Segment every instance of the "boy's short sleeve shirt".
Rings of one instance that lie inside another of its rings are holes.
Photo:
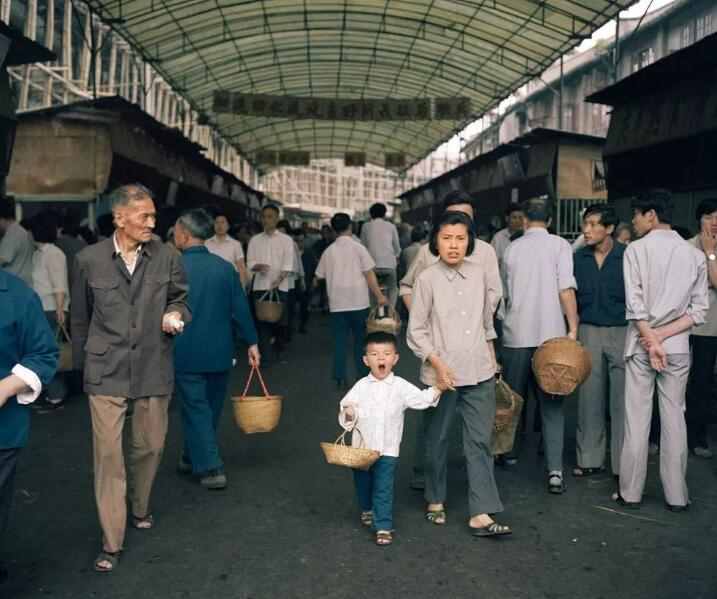
[[[365,273],[373,269],[376,265],[365,247],[348,236],[340,236],[324,251],[316,271],[316,277],[326,279],[330,311],[337,312],[363,310],[369,308],[369,291]]]

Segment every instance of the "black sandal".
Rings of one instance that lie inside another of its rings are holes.
[[[512,534],[512,530],[509,526],[500,524],[496,522],[495,522],[483,527],[473,527],[469,526],[472,535],[476,537],[508,536]]]
[[[117,566],[119,562],[120,551],[112,553],[103,550],[99,553],[94,562],[94,569],[96,572],[105,573],[112,572]],[[103,562],[107,562],[110,567],[99,565]]]

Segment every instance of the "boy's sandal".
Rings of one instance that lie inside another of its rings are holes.
[[[480,537],[503,536],[512,534],[512,530],[509,526],[496,523],[498,522],[494,522],[484,527],[475,527],[469,526],[472,535],[476,537]]]
[[[105,573],[113,571],[119,563],[120,551],[112,553],[103,550],[99,553],[94,562],[94,570],[101,573]]]
[[[426,520],[436,525],[446,525],[446,512],[444,508],[440,510],[427,510],[425,514]]]
[[[582,478],[602,474],[605,472],[606,468],[604,467],[580,467],[578,466],[573,469],[572,473],[574,477],[578,478]]]
[[[373,525],[373,515],[372,511],[362,511],[360,517],[360,521],[363,526],[370,527]]]
[[[380,546],[384,546],[392,544],[393,540],[392,532],[388,531],[381,530],[376,532],[376,544]]]
[[[148,530],[153,528],[154,524],[154,519],[152,514],[148,514],[144,517],[138,517],[134,515],[131,516],[131,524],[133,528],[140,530]]]

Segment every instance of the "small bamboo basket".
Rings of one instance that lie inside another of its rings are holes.
[[[262,322],[275,323],[280,321],[283,313],[283,303],[281,302],[277,291],[275,289],[267,290],[260,298],[255,301],[256,319]]]
[[[253,365],[243,393],[240,397],[232,397],[234,417],[237,426],[246,434],[272,432],[278,425],[282,410],[283,397],[278,395],[271,395],[268,391],[258,367]],[[255,371],[259,380],[265,396],[251,396],[247,395]]]
[[[334,443],[320,443],[321,448],[325,456],[327,463],[366,471],[380,458],[380,452],[363,447],[353,447],[346,444],[345,439],[348,432],[345,430],[337,439]],[[359,433],[361,445],[364,445],[363,437],[358,429],[354,427],[352,434]]]
[[[401,320],[399,314],[390,304],[387,308],[387,316],[384,318],[378,318],[378,308],[375,307],[370,310],[366,325],[366,329],[367,333],[382,332],[388,333],[394,335],[399,335],[401,331]]]
[[[570,395],[581,384],[587,379],[591,372],[591,358],[589,352],[578,342],[566,337],[548,339],[534,353],[532,361],[532,368],[540,388],[547,394],[562,396]]]

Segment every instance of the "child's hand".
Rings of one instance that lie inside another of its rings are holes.
[[[347,424],[355,422],[355,411],[352,406],[348,406],[343,409],[343,419]]]

